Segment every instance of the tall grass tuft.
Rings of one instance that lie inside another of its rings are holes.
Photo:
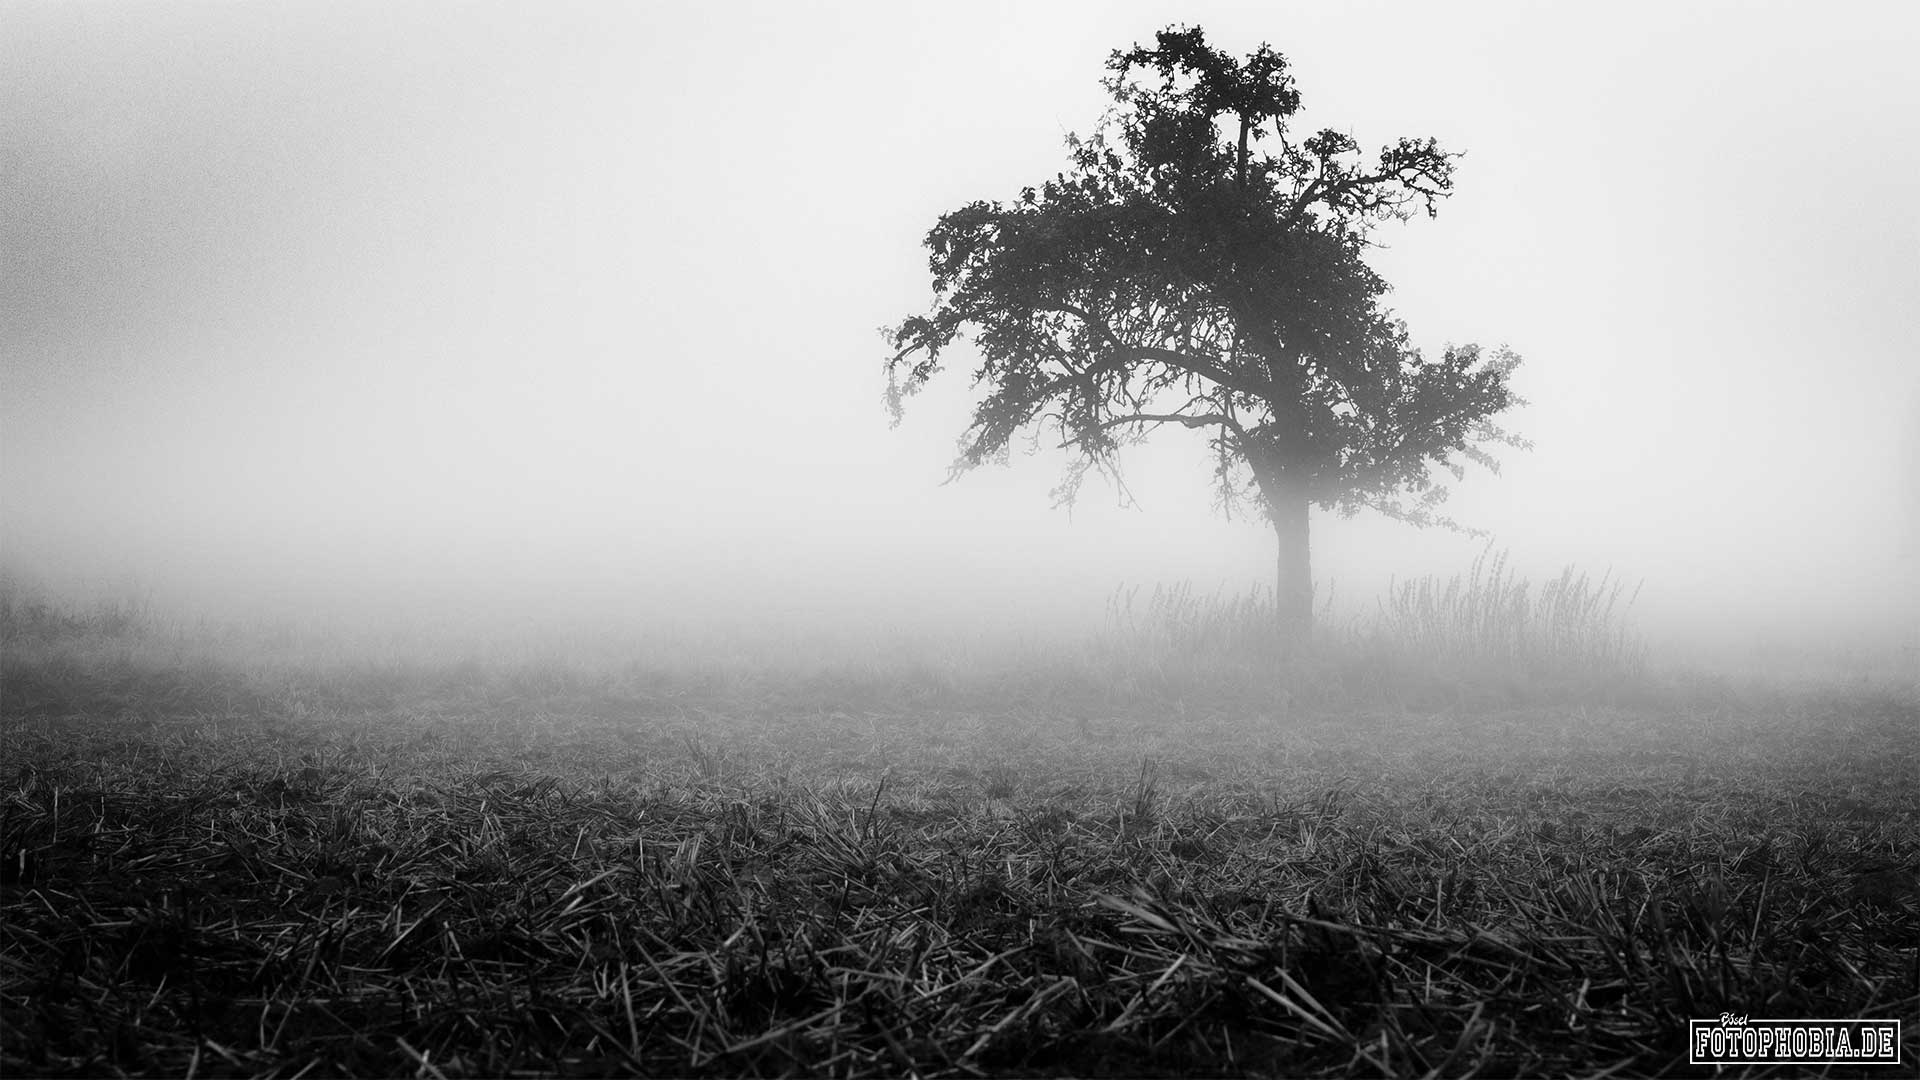
[[[1570,567],[1538,588],[1512,571],[1507,554],[1487,550],[1465,574],[1393,582],[1372,612],[1338,620],[1332,595],[1322,603],[1311,648],[1289,653],[1280,639],[1273,590],[1201,593],[1190,582],[1118,589],[1110,599],[1101,647],[1109,661],[1169,688],[1200,682],[1246,687],[1278,683],[1293,700],[1362,702],[1445,696],[1478,700],[1482,689],[1497,688],[1498,696],[1523,698],[1636,681],[1646,673],[1646,648],[1625,618],[1639,590],[1622,602],[1625,584],[1605,574],[1597,579]]]
[[[1604,573],[1598,580],[1569,566],[1537,591],[1508,566],[1508,552],[1489,549],[1477,557],[1468,573],[1441,580],[1432,576],[1391,584],[1369,632],[1392,648],[1443,664],[1507,666],[1531,672],[1568,672],[1633,675],[1645,671],[1645,645],[1625,626],[1625,615],[1638,597],[1639,588],[1621,605],[1624,583]]]
[[[1132,649],[1159,652],[1189,660],[1201,658],[1271,659],[1277,647],[1277,615],[1272,588],[1255,587],[1244,593],[1198,593],[1190,580],[1156,585],[1143,599],[1140,586],[1120,587],[1109,599],[1107,607],[1108,644]]]
[[[116,641],[140,637],[154,628],[155,618],[149,597],[131,594],[102,597],[87,607],[58,602],[40,591],[6,576],[0,578],[0,642],[11,643],[83,640]]]

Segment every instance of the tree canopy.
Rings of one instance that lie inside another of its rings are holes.
[[[1303,138],[1290,128],[1302,101],[1284,57],[1264,44],[1242,62],[1208,45],[1200,28],[1169,28],[1147,46],[1112,53],[1105,85],[1115,104],[1090,138],[1069,137],[1070,167],[1009,201],[975,201],[943,215],[926,237],[934,303],[889,331],[888,400],[897,422],[903,400],[935,375],[957,340],[969,339],[980,357],[974,384],[987,389],[963,438],[957,473],[1004,454],[1019,433],[1051,434],[1078,454],[1058,495],[1069,502],[1089,468],[1118,477],[1118,449],[1169,423],[1208,431],[1217,462],[1213,480],[1228,512],[1251,495],[1280,531],[1282,604],[1305,589],[1307,507],[1316,505],[1349,513],[1366,506],[1417,524],[1441,522],[1436,467],[1459,475],[1463,459],[1494,467],[1486,443],[1521,443],[1490,421],[1513,402],[1507,377],[1519,359],[1507,350],[1452,345],[1435,358],[1412,346],[1406,326],[1381,304],[1389,286],[1365,261],[1375,225],[1435,210],[1452,189],[1457,158],[1430,139],[1401,138],[1365,161],[1354,137],[1329,128]]]

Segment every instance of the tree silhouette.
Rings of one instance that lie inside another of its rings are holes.
[[[970,339],[981,358],[974,384],[987,389],[965,434],[955,474],[1005,454],[1016,435],[1052,433],[1077,453],[1055,498],[1070,504],[1089,469],[1120,480],[1116,452],[1166,423],[1209,431],[1220,503],[1228,513],[1254,497],[1277,532],[1279,629],[1290,640],[1305,639],[1313,616],[1308,514],[1314,504],[1348,514],[1367,506],[1415,524],[1456,525],[1436,512],[1447,491],[1432,478],[1437,467],[1461,476],[1463,458],[1495,468],[1485,444],[1525,445],[1489,419],[1515,402],[1507,383],[1518,356],[1465,344],[1426,358],[1381,301],[1389,286],[1363,260],[1374,225],[1435,207],[1451,191],[1455,159],[1430,140],[1400,139],[1366,164],[1353,137],[1330,129],[1300,140],[1288,127],[1301,102],[1284,57],[1264,44],[1242,63],[1207,45],[1202,29],[1171,28],[1157,34],[1156,47],[1113,52],[1104,84],[1116,103],[1091,138],[1068,137],[1071,168],[1008,203],[976,201],[942,216],[926,238],[935,302],[889,331],[888,403],[897,424],[903,399],[927,383],[958,338]]]

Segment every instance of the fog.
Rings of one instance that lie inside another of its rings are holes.
[[[939,214],[976,198],[1007,198],[1064,168],[1063,136],[1097,124],[1105,56],[1182,18],[1237,55],[1267,40],[1293,61],[1310,125],[1348,129],[1366,146],[1427,133],[1467,155],[1439,218],[1384,228],[1376,260],[1419,344],[1507,343],[1526,357],[1509,425],[1536,443],[1457,487],[1449,509],[1538,577],[1568,564],[1641,584],[1635,618],[1655,638],[1737,648],[1751,641],[1912,643],[1920,600],[1920,114],[1920,16],[1909,4],[1644,6],[1151,4],[509,5],[11,3],[0,9],[0,535],[8,570],[65,590],[135,588],[178,610],[308,617],[607,618],[781,627],[1066,625],[1097,619],[1117,585],[1181,581],[1234,593],[1271,582],[1274,539],[1264,523],[1216,515],[1199,440],[1166,432],[1127,458],[1133,505],[1091,481],[1071,514],[1049,507],[1065,458],[1050,450],[943,485],[973,394],[962,357],[890,428],[877,330],[929,302],[922,238]],[[1320,590],[1362,608],[1393,577],[1464,570],[1486,540],[1317,514],[1314,557]]]

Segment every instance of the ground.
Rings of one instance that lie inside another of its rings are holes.
[[[4,1072],[8,1074],[383,1075],[924,1075],[1687,1074],[1686,1020],[1711,1016],[1903,1018],[1911,1056],[1920,1006],[1920,708],[1910,694],[1864,687],[1760,691],[1707,680],[1598,691],[1303,695],[1298,681],[1071,678],[1034,670],[980,678],[857,669],[725,678],[533,664],[341,664],[252,669],[97,648],[9,653],[0,740],[4,769]]]

